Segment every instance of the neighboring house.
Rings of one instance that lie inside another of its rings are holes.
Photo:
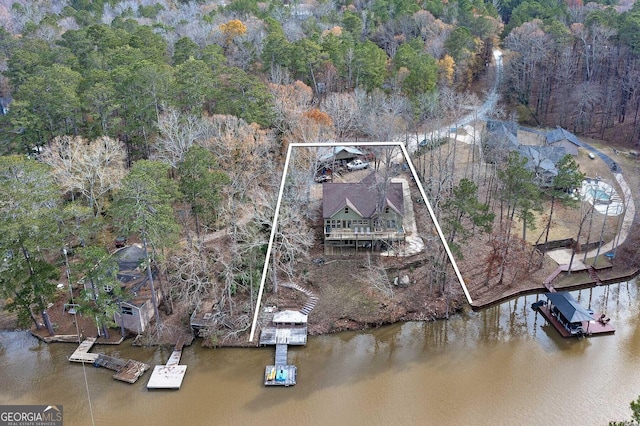
[[[551,186],[558,171],[556,166],[567,153],[577,155],[578,140],[575,136],[563,129],[559,128],[547,133],[546,138],[547,145],[543,146],[521,144],[517,138],[517,126],[513,122],[487,121],[487,138],[483,148],[486,161],[491,162],[499,162],[505,159],[510,151],[517,150],[521,157],[527,159],[526,168],[534,172],[539,186],[546,187]]]
[[[575,135],[562,128],[558,127],[558,128],[548,132],[545,137],[546,142],[548,146],[560,147],[564,148],[566,153],[571,155],[575,157],[578,155],[578,148],[581,144]]]
[[[146,270],[143,266],[145,258],[144,248],[139,244],[134,244],[117,250],[113,255],[117,262],[119,267],[117,278],[122,285],[123,293],[125,292],[127,300],[120,303],[120,312],[114,315],[114,320],[118,325],[122,325],[125,329],[133,333],[140,334],[146,330],[154,316],[154,309],[152,300],[151,291]],[[85,290],[91,291],[90,283],[84,282]],[[160,303],[159,292],[155,292]]]
[[[323,183],[323,193],[322,206],[323,214],[325,254],[337,254],[357,252],[358,248],[376,248],[385,249],[394,242],[404,241],[405,235],[403,227],[404,209],[403,187],[401,183],[388,182],[386,194],[382,194],[384,185],[377,181],[374,171],[357,183]]]
[[[487,137],[483,145],[483,152],[485,161],[492,163],[500,162],[506,159],[508,152],[518,148],[521,145],[517,137],[517,125],[512,122],[489,120],[486,125],[487,133]]]
[[[492,133],[501,132],[508,133],[512,135],[517,137],[518,126],[516,122],[510,121],[488,120],[486,124],[487,130]]]
[[[529,145],[521,145],[518,149],[520,156],[527,159],[526,168],[534,172],[539,186],[544,187],[552,186],[554,178],[559,174],[556,165],[566,153],[563,147],[544,147]]]

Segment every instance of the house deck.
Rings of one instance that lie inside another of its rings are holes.
[[[603,323],[596,319],[601,317],[600,315],[594,312],[592,321],[583,321],[582,324],[583,329],[587,331],[587,336],[606,334],[611,334],[615,332],[615,328],[607,323]],[[553,316],[547,306],[542,306],[537,309],[543,316],[560,334],[563,338],[573,337],[577,337],[571,334],[557,318]]]
[[[406,235],[404,232],[390,231],[370,231],[366,230],[358,232],[353,230],[343,229],[337,230],[332,228],[329,233],[325,233],[325,240],[335,241],[338,240],[359,240],[363,241],[378,240],[387,240],[392,241],[404,239]]]

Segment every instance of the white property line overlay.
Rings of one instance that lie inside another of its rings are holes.
[[[457,264],[455,260],[434,212],[406,148],[402,142],[343,142],[339,143],[289,143],[275,209],[273,222],[264,263],[262,275],[249,340],[249,342],[253,342],[255,332],[265,283],[269,266],[269,262],[278,224],[278,218],[282,200],[292,149],[298,147],[329,147],[352,146],[397,146],[401,149],[420,192],[443,245],[469,304],[473,302]]]

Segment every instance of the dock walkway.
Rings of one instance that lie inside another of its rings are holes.
[[[270,365],[265,368],[265,379],[264,384],[267,386],[274,386],[278,385],[283,386],[290,386],[296,384],[297,366],[287,364],[288,352],[288,344],[276,344],[275,365]]]
[[[99,354],[89,352],[95,343],[96,339],[97,338],[92,337],[85,339],[68,359],[69,361],[74,362],[88,363],[92,363],[98,358]]]
[[[82,342],[76,350],[68,359],[72,362],[92,363],[96,367],[103,367],[117,372],[112,377],[117,380],[129,383],[135,383],[151,366],[142,362],[130,359],[126,360],[98,353],[91,353],[90,350],[96,342],[96,338],[91,337]]]

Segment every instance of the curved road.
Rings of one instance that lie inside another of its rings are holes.
[[[608,166],[613,173],[623,192],[621,197],[625,204],[624,219],[618,234],[612,241],[588,253],[587,256],[592,257],[603,254],[616,248],[625,241],[630,231],[635,215],[635,206],[631,190],[623,177],[620,165],[610,157],[587,143],[577,140],[578,145],[586,149],[601,158]],[[498,49],[494,49],[493,54],[495,62],[496,72],[494,83],[484,102],[472,112],[455,121],[456,126],[466,126],[477,120],[487,121],[488,113],[494,109],[498,100],[498,89],[503,79],[503,53]],[[548,254],[555,253],[553,257],[559,264],[569,263],[570,249],[568,256],[562,249],[548,252]],[[418,141],[416,136],[406,137],[407,147],[410,151],[415,151],[418,147]],[[451,127],[445,127],[429,134],[436,135],[447,134],[451,132]],[[519,126],[520,130],[531,132],[543,135],[547,132]]]

